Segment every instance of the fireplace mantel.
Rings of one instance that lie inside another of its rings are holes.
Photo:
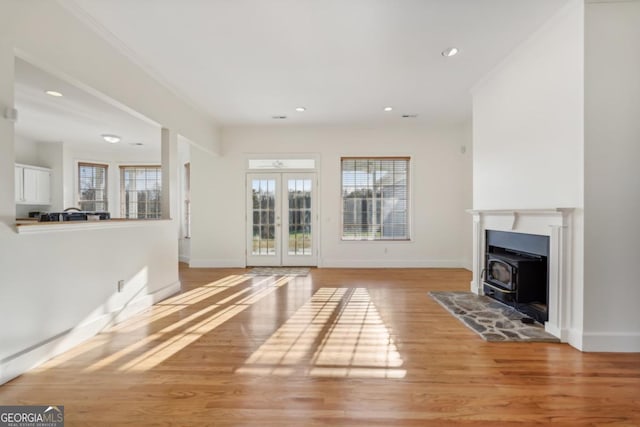
[[[564,342],[568,341],[569,327],[569,321],[572,309],[571,288],[572,239],[571,234],[574,208],[550,208],[548,209],[496,209],[490,210],[474,209],[466,211],[473,215],[473,254],[471,291],[477,294],[482,294],[482,272],[484,268],[486,230],[508,231],[549,236],[550,251],[549,260],[549,303],[548,308],[549,318],[545,325],[546,330]]]

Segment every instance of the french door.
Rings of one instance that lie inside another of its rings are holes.
[[[315,182],[315,173],[247,173],[247,266],[316,266],[317,262]]]

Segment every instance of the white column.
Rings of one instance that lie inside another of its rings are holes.
[[[564,317],[563,284],[564,283],[563,276],[563,265],[564,261],[562,253],[563,251],[563,239],[562,226],[552,224],[550,236],[550,251],[548,259],[549,264],[548,269],[549,273],[548,292],[548,319],[545,325],[545,330],[555,336],[559,337],[562,341],[566,341],[566,337],[562,336],[562,328]]]
[[[13,50],[4,38],[2,33],[3,29],[0,28],[0,221],[12,226],[15,222],[15,197],[14,192],[15,188],[14,183],[15,176],[14,169],[15,158],[14,137],[14,123],[10,120],[4,117],[5,108],[14,108],[14,57]]]
[[[572,209],[562,209],[556,223],[551,224],[549,267],[549,319],[544,326],[547,331],[558,337],[564,342],[569,342],[573,305],[572,246]]]
[[[177,134],[174,130],[170,129],[162,128],[161,135],[162,190],[161,205],[162,219],[172,219],[177,220],[177,216],[178,190],[177,186],[178,180],[178,157]]]
[[[471,292],[481,295],[483,294],[482,278],[482,274],[484,251],[484,234],[482,222],[482,215],[477,212],[473,212],[473,247],[472,270],[473,275],[470,287]]]

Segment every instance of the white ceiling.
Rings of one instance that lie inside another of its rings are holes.
[[[15,66],[15,105],[19,113],[15,128],[17,135],[36,142],[65,142],[68,146],[79,147],[93,151],[110,152],[160,152],[160,127],[136,117],[39,68],[16,57]],[[119,144],[108,144],[102,139],[101,134],[115,134],[123,137]],[[52,97],[44,92],[48,90],[54,90],[62,93],[64,97]]]
[[[287,124],[339,125],[352,124],[390,124],[409,120],[424,123],[456,123],[470,119],[471,112],[470,88],[523,40],[553,15],[567,0],[183,0],[59,0],[161,82],[224,125]],[[63,141],[69,145],[107,152],[159,151],[160,128],[20,59],[16,59],[16,106],[19,112],[16,134],[40,142]],[[105,143],[100,136],[105,133],[121,135],[123,142],[113,145]],[[461,53],[451,58],[444,58],[440,51],[451,46],[459,47]],[[63,98],[53,98],[43,92],[50,88],[64,93]],[[394,106],[393,112],[383,112],[384,106]],[[308,109],[302,113],[294,111],[299,105]],[[286,120],[273,120],[274,115],[287,116]],[[402,119],[403,114],[418,115],[412,119]]]
[[[246,125],[274,123],[273,115],[287,115],[287,124],[385,124],[409,120],[427,123],[464,121],[470,119],[470,88],[521,42],[569,1],[563,0],[184,0],[60,0],[65,5],[176,93],[208,113],[221,125]],[[441,50],[451,46],[459,47],[461,53],[451,58],[441,57]],[[418,114],[417,119],[401,119],[401,114]],[[389,114],[381,110],[387,105],[395,107]],[[303,114],[293,110],[298,106],[307,107]]]

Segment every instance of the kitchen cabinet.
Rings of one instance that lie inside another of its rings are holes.
[[[44,205],[49,205],[51,202],[51,171],[50,169],[33,166],[16,164],[15,169],[15,195],[17,204]]]

